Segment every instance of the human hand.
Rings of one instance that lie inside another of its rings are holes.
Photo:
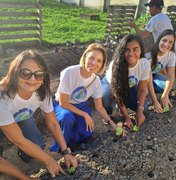
[[[160,98],[163,109],[164,108],[168,106],[169,106],[173,107],[168,96],[161,96],[161,100]]]
[[[67,168],[74,167],[74,169],[76,169],[78,165],[78,162],[75,156],[71,155],[72,154],[68,154],[64,156],[65,161]]]
[[[47,162],[46,166],[51,175],[51,177],[54,177],[60,173],[64,174],[65,176],[66,174],[62,168],[61,167],[59,163],[57,162],[52,158],[48,161],[50,162]]]
[[[85,118],[86,128],[87,132],[89,129],[91,132],[94,131],[94,122],[92,118],[89,114],[85,113],[84,120]]]
[[[163,113],[163,109],[160,103],[156,100],[153,105],[154,105],[154,111],[158,113]]]
[[[118,124],[117,122],[116,129],[116,135],[119,136],[124,136],[122,137],[126,136],[126,132],[124,126],[123,128],[123,124],[124,123],[120,122]]]
[[[128,23],[130,27],[135,28],[136,25],[134,21],[130,20],[129,19]]]
[[[139,127],[144,123],[145,119],[145,117],[142,111],[141,112],[140,110],[136,112],[136,118],[137,126]]]
[[[132,129],[133,125],[132,121],[131,121],[130,117],[129,117],[125,119],[125,123],[123,124],[126,126],[130,129]]]

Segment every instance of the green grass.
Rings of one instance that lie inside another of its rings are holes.
[[[87,8],[81,8],[76,6],[63,3],[57,3],[53,1],[47,2],[49,1],[43,1],[43,7],[42,11],[43,17],[43,40],[48,43],[65,43],[66,41],[67,40],[74,41],[75,38],[80,40],[82,42],[87,42],[92,41],[96,39],[102,40],[104,38],[106,19],[106,13],[101,12],[97,10],[91,10]],[[96,21],[80,18],[80,13],[96,14],[100,16],[100,20],[96,20]]]
[[[106,18],[107,14],[97,10],[93,10],[86,8],[81,8],[75,5],[72,5],[64,3],[59,3],[53,0],[41,0],[42,6],[42,39],[44,43],[51,44],[62,44],[66,42],[66,40],[74,41],[74,39],[79,39],[79,41],[83,43],[88,42],[90,42],[96,39],[101,40],[105,39],[104,38],[106,21]],[[80,18],[80,13],[82,13],[95,14],[100,16],[100,20],[92,20]],[[19,2],[23,3],[27,2],[37,2],[34,0],[6,0],[6,2]],[[0,32],[0,35],[5,33],[4,32]],[[13,19],[13,17],[11,17],[7,19]],[[8,32],[8,34],[12,34],[12,32]],[[3,18],[1,17],[0,17],[1,20]],[[0,0],[0,2],[2,1],[4,0]],[[25,33],[27,32],[22,32]]]
[[[78,39],[80,42],[85,43],[91,42],[95,40],[104,40],[105,33],[105,29],[107,17],[107,14],[98,10],[94,10],[86,8],[82,8],[75,5],[68,4],[64,3],[59,3],[54,0],[41,0],[42,6],[42,37],[43,43],[48,44],[63,44],[68,40],[74,42],[75,39]],[[94,14],[99,15],[100,19],[101,20],[90,20],[88,19],[80,18],[80,13]],[[144,24],[148,21],[149,17],[148,15],[144,15],[139,18],[136,22],[139,27],[142,27],[142,24]],[[35,0],[0,0],[0,2],[4,1],[5,2],[14,2],[27,3],[31,3],[38,2]],[[0,32],[0,36],[4,34],[4,32]],[[17,32],[20,33],[29,33],[25,31],[23,32]],[[13,17],[8,18],[7,16],[6,19],[13,19]],[[8,34],[13,34],[13,32],[8,32]],[[134,29],[130,32],[134,33]],[[8,42],[5,40],[3,40],[3,42]],[[3,18],[1,17],[0,17],[1,20]],[[28,10],[31,11],[31,9]]]

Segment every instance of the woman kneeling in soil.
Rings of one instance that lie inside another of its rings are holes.
[[[102,105],[102,101],[101,96],[102,96],[100,78],[95,74],[102,74],[104,71],[106,63],[106,53],[103,47],[97,43],[89,45],[83,54],[80,60],[80,64],[71,66],[63,70],[60,77],[60,83],[57,91],[55,95],[54,110],[57,118],[61,126],[63,134],[67,143],[70,147],[72,143],[78,145],[85,142],[92,136],[94,129],[94,121],[92,117],[91,109],[88,104],[88,99],[91,95],[93,97],[96,109],[101,116],[106,122],[112,126],[115,131],[116,125],[110,118]],[[51,148],[51,151],[58,151],[60,148],[56,141]]]
[[[10,65],[7,75],[0,81],[0,127],[9,140],[20,148],[19,153],[20,158],[26,162],[29,162],[32,157],[44,163],[47,167],[50,173],[54,176],[60,172],[64,173],[64,172],[58,163],[52,158],[42,150],[45,146],[42,135],[37,127],[34,119],[33,114],[38,107],[42,110],[48,127],[54,137],[61,147],[61,151],[65,152],[67,148],[60,126],[56,119],[55,115],[53,111],[52,101],[50,91],[50,83],[49,76],[46,64],[44,59],[37,52],[30,50],[24,51],[15,58]],[[67,166],[71,166],[77,167],[77,161],[75,157],[70,154],[65,153],[64,156]]]
[[[172,106],[172,105],[169,98],[169,93],[174,83],[175,77],[175,72],[176,54],[174,53],[174,49],[175,35],[173,31],[174,30],[168,29],[164,31],[163,31],[158,38],[151,52],[146,54],[146,57],[150,60],[151,64],[152,72],[150,77],[149,90],[150,95],[153,103],[154,105],[154,110],[158,113],[162,113],[168,111],[169,111],[169,106],[173,107]],[[160,103],[157,99],[157,97],[155,93],[162,93],[160,100]]]
[[[121,40],[119,44],[114,53],[113,58],[112,67],[107,76],[111,77],[111,84],[112,94],[125,120],[125,124],[130,128],[132,128],[133,124],[128,113],[127,109],[128,107],[132,110],[136,112],[135,119],[138,127],[143,124],[145,120],[145,116],[143,112],[145,108],[145,104],[146,92],[149,78],[150,74],[150,65],[148,61],[144,56],[144,51],[142,41],[137,35],[128,34]]]

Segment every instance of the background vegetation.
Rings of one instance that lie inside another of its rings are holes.
[[[62,44],[66,42],[68,40],[72,42],[76,39],[83,43],[88,42],[90,42],[96,40],[104,40],[105,33],[105,29],[107,17],[107,13],[96,10],[94,10],[86,8],[82,8],[74,5],[63,3],[59,3],[54,0],[41,0],[42,6],[42,30],[43,42],[49,44]],[[98,20],[91,20],[79,17],[81,13],[94,14],[99,15],[100,19]],[[141,17],[137,20],[137,24],[141,27],[148,21],[149,16],[147,15]],[[22,3],[31,2],[36,2],[36,0],[6,0],[6,2],[24,2]],[[131,33],[134,33],[133,29]]]

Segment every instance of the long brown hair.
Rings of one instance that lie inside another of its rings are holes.
[[[18,72],[21,66],[24,62],[26,60],[33,60],[38,64],[40,68],[46,72],[45,75],[43,82],[43,84],[36,90],[41,100],[43,100],[46,96],[50,96],[51,95],[50,86],[50,80],[47,66],[46,65],[45,60],[37,51],[28,49],[22,52],[13,60],[9,66],[9,68],[7,74],[0,82],[1,93],[1,97],[4,97],[4,95],[7,95],[8,97],[13,99],[17,93],[18,91]]]
[[[175,39],[175,34],[173,30],[171,29],[167,29],[163,31],[158,38],[152,49],[151,54],[152,60],[151,67],[153,71],[156,67],[158,59],[157,57],[158,53],[160,50],[159,51],[159,46],[160,40],[164,37],[168,35],[172,35],[174,38],[174,42],[172,47],[170,51],[173,51],[174,53]]]

